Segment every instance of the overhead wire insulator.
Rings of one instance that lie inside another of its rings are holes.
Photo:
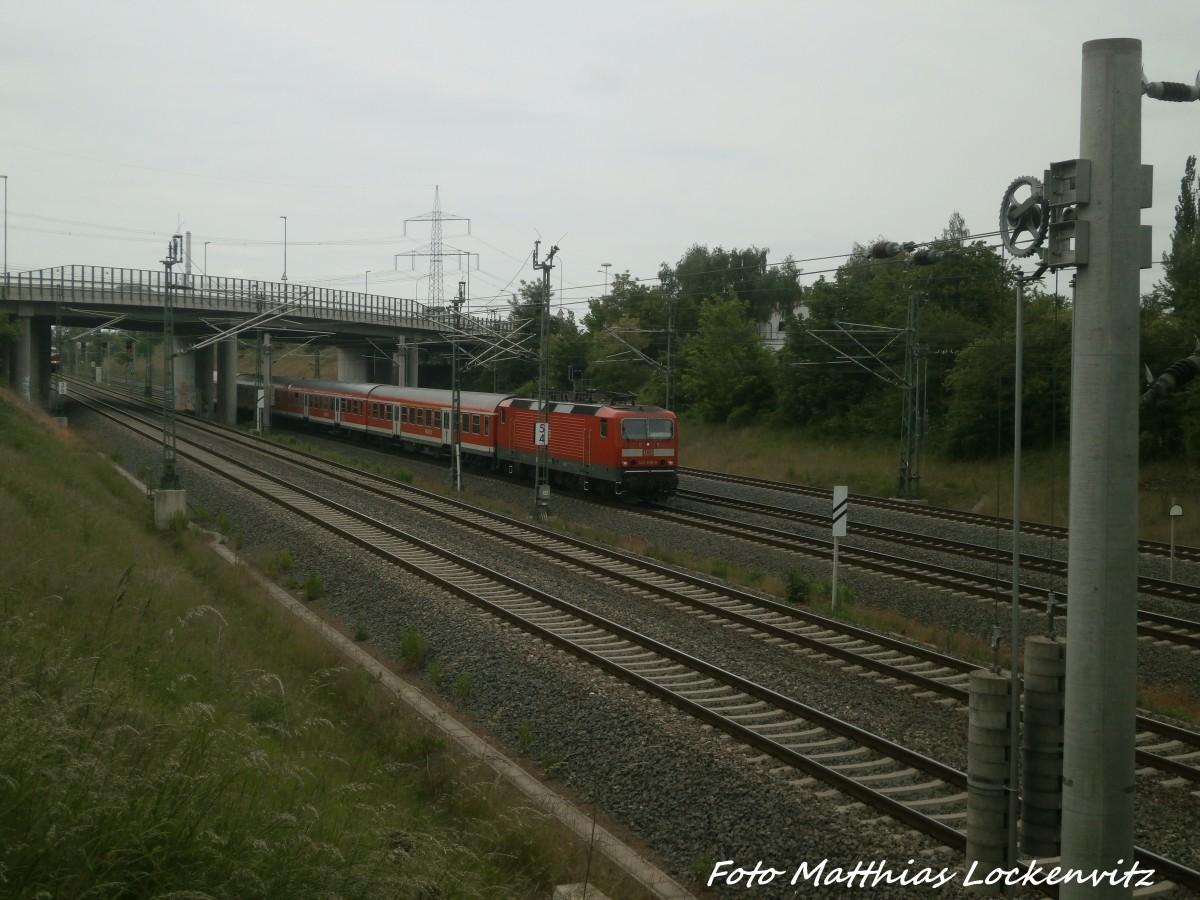
[[[926,247],[916,251],[910,258],[910,263],[917,266],[932,265],[942,261],[948,254],[944,251],[938,249]]]
[[[1200,100],[1200,72],[1197,72],[1196,84],[1190,85],[1173,82],[1143,82],[1143,93],[1152,98],[1172,102],[1188,102]]]
[[[1200,340],[1192,355],[1176,362],[1166,369],[1164,373],[1150,383],[1148,390],[1141,396],[1141,403],[1146,404],[1174,392],[1185,386],[1200,373]]]
[[[917,245],[912,242],[907,242],[903,244],[889,241],[878,241],[869,248],[869,257],[876,259],[884,259],[896,256],[903,252],[908,252],[913,250]]]

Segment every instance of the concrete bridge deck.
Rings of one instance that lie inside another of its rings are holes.
[[[36,403],[49,404],[51,326],[106,328],[135,332],[161,332],[165,305],[170,299],[177,357],[191,356],[180,369],[192,384],[207,385],[213,366],[212,345],[190,352],[190,346],[247,324],[277,340],[339,346],[339,377],[348,380],[384,380],[416,386],[420,355],[436,356],[447,351],[453,336],[468,343],[502,341],[511,330],[507,320],[463,315],[456,324],[452,308],[435,307],[410,299],[291,283],[208,276],[174,271],[71,265],[10,274],[0,285],[0,318],[16,323],[18,335],[0,345],[5,357],[0,373],[17,391]],[[236,337],[217,339],[220,346],[219,381],[236,377]],[[380,375],[369,371],[367,357],[390,357],[391,372]],[[180,385],[184,407],[189,402],[185,383]],[[209,399],[196,397],[196,409]]]

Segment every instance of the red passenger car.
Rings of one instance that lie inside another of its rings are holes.
[[[547,457],[551,483],[606,495],[643,499],[670,497],[677,489],[678,439],[675,414],[655,406],[616,406],[591,402],[550,402],[547,412],[549,437]],[[334,381],[274,379],[272,416],[343,430],[360,431],[393,440],[409,450],[448,451],[452,436],[452,395],[450,391]],[[504,394],[464,391],[460,396],[463,460],[517,475],[533,474],[537,457],[535,435],[540,418],[537,401]],[[253,379],[240,379],[239,391],[252,395]]]

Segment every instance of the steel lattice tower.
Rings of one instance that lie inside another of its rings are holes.
[[[442,253],[443,249],[440,198],[440,187],[435,185],[435,196],[433,209],[431,215],[430,271],[427,298],[430,305],[439,305],[443,297],[443,274]]]
[[[430,263],[427,298],[428,305],[432,307],[440,306],[444,298],[443,287],[443,258],[445,254],[443,242],[442,222],[447,220],[468,221],[468,235],[470,231],[469,218],[453,215],[443,215],[440,204],[440,186],[435,186],[434,208],[431,212],[405,220],[405,234],[407,234],[407,223],[415,221],[427,221],[431,223],[431,237],[427,252],[418,251],[396,254],[396,257],[405,256],[413,257],[425,255],[430,256]],[[463,256],[463,252],[452,249],[452,255]]]

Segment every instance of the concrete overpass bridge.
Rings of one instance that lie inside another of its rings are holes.
[[[10,274],[0,288],[0,316],[16,327],[12,339],[0,342],[1,374],[19,393],[44,406],[49,404],[52,329],[57,322],[65,327],[161,333],[165,305],[170,299],[175,339],[176,398],[180,409],[211,410],[216,402],[223,419],[233,415],[238,336],[269,335],[268,341],[338,347],[338,379],[350,381],[375,380],[416,387],[422,362],[442,361],[456,335],[462,342],[503,344],[510,336],[508,321],[463,315],[456,326],[452,307],[437,308],[408,299],[285,282],[268,282],[174,272],[77,265]],[[212,371],[217,371],[216,397],[212,396]]]

